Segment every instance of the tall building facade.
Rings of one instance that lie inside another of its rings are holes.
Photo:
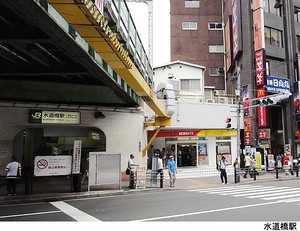
[[[221,2],[223,3],[223,10],[225,41],[225,70],[227,78],[226,83],[228,92],[239,92],[240,101],[243,108],[242,115],[244,122],[244,130],[242,130],[242,141],[243,147],[255,147],[262,153],[270,152],[276,156],[285,152],[290,152],[292,156],[298,157],[299,150],[299,142],[297,136],[299,128],[299,104],[299,69],[298,64],[299,59],[300,23],[300,0],[285,1],[281,0],[254,0],[250,1],[236,0],[226,0]],[[276,96],[285,95],[283,99],[276,103]],[[263,99],[271,99],[273,102],[262,104]]]
[[[178,60],[206,67],[205,78],[205,86],[207,90],[211,89],[216,90],[225,90],[224,61],[223,31],[222,14],[222,0],[170,0],[171,30],[171,61],[176,61]]]

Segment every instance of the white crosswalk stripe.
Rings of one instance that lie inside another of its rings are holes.
[[[212,188],[200,189],[188,190],[189,192],[193,192],[214,195],[228,196],[237,197],[242,197],[250,199],[257,199],[266,200],[270,201],[273,200],[281,202],[291,203],[300,202],[300,188],[285,187],[277,186],[250,185],[236,185],[234,186],[216,187]]]

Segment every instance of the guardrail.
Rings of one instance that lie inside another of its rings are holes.
[[[270,173],[274,172],[276,180],[277,179],[279,179],[279,173],[284,173],[287,175],[285,176],[291,175],[293,176],[294,175],[297,177],[299,177],[299,165],[294,165],[287,168],[283,167],[277,167],[269,169],[268,168],[260,169],[259,170],[252,167],[253,168],[250,167],[249,169],[245,168],[234,168],[234,175],[235,183],[236,183],[240,182],[240,178],[241,176],[250,175],[250,178],[253,178],[254,182],[255,180],[256,182],[257,176],[263,175],[269,172]]]

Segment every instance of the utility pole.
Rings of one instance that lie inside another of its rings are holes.
[[[240,77],[240,67],[237,67],[237,73],[236,77],[237,81],[236,91],[237,101],[237,168],[235,168],[235,171],[237,171],[235,175],[235,183],[241,182],[240,181],[240,142],[240,127],[241,111],[240,88],[241,90]]]

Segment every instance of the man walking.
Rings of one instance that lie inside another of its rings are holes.
[[[16,157],[13,156],[10,163],[8,163],[5,169],[7,172],[6,181],[7,179],[7,188],[8,194],[9,196],[14,195],[12,196],[16,195],[16,190],[18,171],[20,176],[21,176],[21,165],[20,163],[16,161]]]
[[[245,171],[244,178],[247,178],[247,176],[249,173],[250,168],[251,164],[251,159],[248,152],[247,154],[246,152],[245,163]]]
[[[176,161],[175,163],[174,158],[171,154],[169,161],[168,162],[168,169],[170,180],[170,187],[174,187],[175,182],[176,178]]]

